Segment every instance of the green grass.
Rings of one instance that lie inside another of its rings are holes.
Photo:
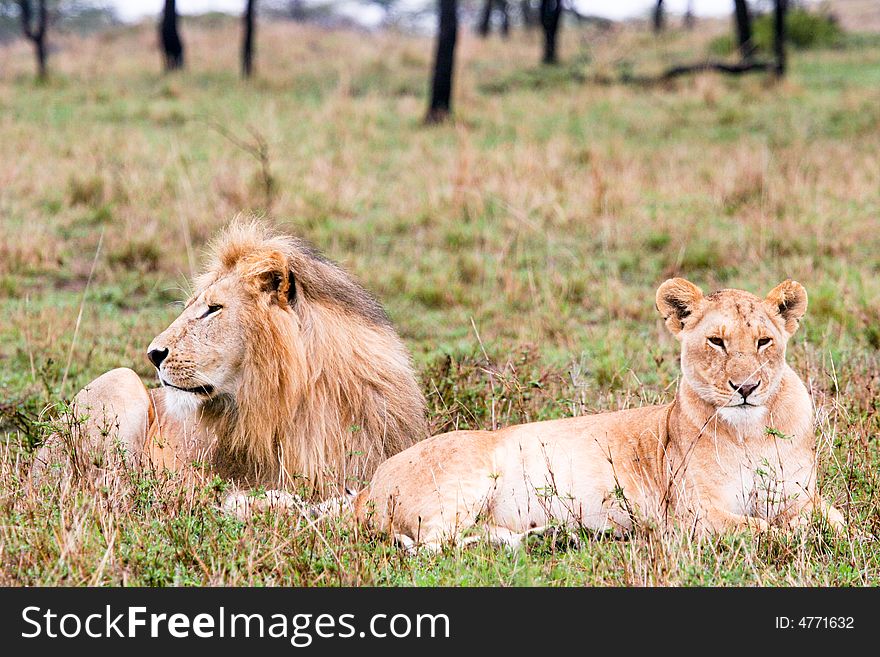
[[[763,294],[788,275],[802,282],[811,294],[807,319],[790,347],[789,360],[809,385],[819,408],[820,488],[847,515],[852,533],[878,533],[880,270],[880,44],[868,38],[847,49],[792,52],[790,79],[697,77],[663,88],[592,84],[590,74],[626,70],[647,71],[700,56],[712,34],[656,38],[628,30],[606,39],[564,27],[565,74],[534,69],[538,46],[519,34],[510,43],[461,41],[454,125],[422,127],[430,44],[423,39],[268,24],[260,34],[259,75],[249,84],[237,80],[233,28],[195,29],[189,34],[190,70],[163,77],[147,31],[126,30],[85,41],[59,39],[50,82],[36,86],[26,45],[11,47],[0,83],[0,474],[0,584],[605,585],[859,585],[877,582],[880,554],[876,546],[833,537],[818,522],[796,533],[757,537],[746,534],[695,543],[679,535],[641,530],[627,540],[586,537],[580,549],[546,536],[513,553],[482,546],[409,557],[382,539],[358,536],[346,525],[298,529],[286,516],[268,515],[245,525],[222,515],[217,507],[223,482],[199,485],[141,471],[97,493],[83,487],[24,490],[31,442],[42,438],[58,403],[103,371],[124,364],[152,382],[145,346],[178,313],[175,305],[208,239],[237,212],[266,214],[287,230],[309,239],[359,277],[382,300],[415,358],[428,400],[432,430],[494,426],[670,400],[678,375],[676,342],[664,331],[652,304],[656,287],[665,277],[682,274],[708,289],[737,286]],[[267,197],[260,162],[217,130],[217,124],[247,143],[265,139],[273,191]],[[104,239],[91,286],[85,286],[101,234]]]

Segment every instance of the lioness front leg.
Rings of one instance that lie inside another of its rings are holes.
[[[141,457],[152,413],[149,395],[137,374],[129,368],[118,368],[103,374],[83,388],[73,399],[69,412],[62,417],[60,431],[52,435],[40,449],[35,457],[31,472],[32,483],[38,483],[50,465],[61,460],[68,469],[82,475],[93,472],[94,467],[105,467],[111,463],[113,456],[121,451],[125,458],[137,460]]]
[[[817,494],[814,498],[814,507],[826,521],[836,532],[841,533],[845,531],[846,525],[843,514],[831,504]]]
[[[837,534],[841,534],[845,532],[846,526],[845,519],[842,513],[818,494],[816,494],[812,499],[802,506],[794,517],[790,518],[787,524],[791,527],[795,527],[809,524],[811,515],[815,512],[822,517]]]

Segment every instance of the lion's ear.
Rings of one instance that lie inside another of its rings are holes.
[[[658,288],[656,296],[656,305],[668,328],[673,334],[678,334],[684,327],[685,320],[695,311],[697,305],[703,298],[702,291],[694,284],[682,278],[674,278],[666,281]]]
[[[295,299],[296,291],[296,285],[294,275],[290,268],[287,257],[281,251],[272,251],[268,253],[263,253],[249,263],[244,273],[246,277],[252,278],[262,292],[272,295],[274,301],[282,305],[286,305]]]
[[[786,332],[790,335],[796,331],[800,320],[807,310],[807,294],[805,288],[798,282],[789,279],[780,284],[769,293],[765,300],[784,320]]]

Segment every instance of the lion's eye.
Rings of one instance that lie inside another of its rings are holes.
[[[758,338],[757,344],[758,348],[761,348],[766,346],[770,344],[771,340],[771,338],[767,337],[763,337],[759,339]]]
[[[199,319],[203,319],[208,317],[220,311],[224,307],[221,305],[209,305],[207,309]]]
[[[719,347],[724,348],[724,341],[721,337],[709,337],[708,340],[711,344]]]

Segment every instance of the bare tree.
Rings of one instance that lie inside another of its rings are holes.
[[[785,21],[789,0],[774,0],[774,60],[764,60],[755,58],[755,51],[751,30],[751,19],[746,2],[742,0],[735,0],[735,14],[739,46],[740,61],[736,63],[721,61],[706,61],[695,64],[674,66],[668,69],[659,79],[666,80],[696,72],[713,71],[736,75],[759,71],[772,72],[778,77],[784,76],[787,66],[785,44]]]
[[[563,7],[562,0],[541,0],[541,21],[544,32],[544,51],[542,60],[544,64],[554,64],[558,63],[557,49],[557,34]]]
[[[509,21],[508,0],[485,0],[480,16],[477,28],[477,33],[483,38],[487,37],[491,29],[491,23],[493,12],[496,8],[501,17],[501,24],[500,29],[502,36],[507,37],[509,34]]]
[[[785,21],[788,5],[788,0],[775,0],[774,11],[774,42],[775,64],[775,72],[777,77],[781,77],[785,74],[787,65],[785,47]]]
[[[520,12],[522,16],[524,27],[528,30],[535,28],[540,24],[539,11],[537,11],[531,0],[520,0]]]
[[[458,5],[457,0],[438,0],[438,36],[433,75],[430,105],[425,121],[430,124],[444,121],[451,115],[451,101],[454,67],[454,57],[458,27]]]
[[[163,51],[165,71],[171,71],[182,68],[184,64],[184,47],[177,27],[178,15],[176,8],[176,0],[165,0],[163,12],[160,24],[160,39]]]
[[[47,57],[46,36],[48,24],[48,11],[45,0],[37,0],[37,16],[34,22],[30,0],[18,0],[23,33],[27,39],[33,43],[36,57],[38,78],[45,81],[47,75]]]
[[[243,29],[242,60],[242,74],[244,78],[249,78],[253,71],[254,42],[255,28],[256,0],[247,0],[245,10],[243,16]]]
[[[684,28],[688,30],[692,30],[695,25],[695,15],[693,9],[693,4],[692,0],[688,0],[685,12],[683,18],[683,24]]]
[[[653,13],[653,29],[655,33],[659,33],[663,31],[665,21],[664,0],[657,0]]]
[[[482,37],[487,37],[490,31],[491,23],[492,11],[494,4],[494,0],[485,0],[481,12],[479,22],[477,28],[477,33]]]
[[[755,51],[755,47],[752,37],[752,26],[751,15],[746,0],[735,0],[735,19],[737,31],[738,45],[742,61],[750,60]]]
[[[510,29],[510,20],[508,0],[497,0],[497,4],[501,15],[501,35],[505,38],[509,37]]]

